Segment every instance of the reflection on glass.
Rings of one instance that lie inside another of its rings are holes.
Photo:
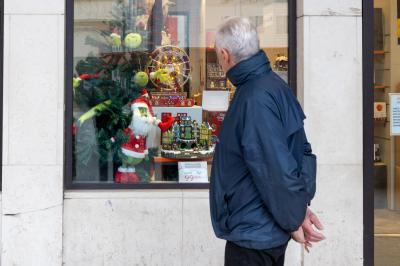
[[[400,2],[396,0],[387,1],[379,0],[374,0],[374,8],[374,121],[374,181],[375,233],[374,241],[375,247],[375,265],[399,265],[400,257],[400,141],[399,136],[392,135],[390,129],[395,124],[390,115],[389,108],[395,107],[394,102],[390,103],[390,98],[394,96],[390,96],[389,93],[399,93],[400,78],[397,74],[400,69],[400,49],[398,37],[398,31],[399,27],[398,20],[400,17],[397,6]]]
[[[218,25],[226,18],[232,16],[248,16],[256,26],[260,36],[261,48],[267,52],[274,70],[287,80],[288,63],[287,48],[287,1],[253,1],[205,0],[199,1],[169,0],[74,0],[74,31],[73,128],[73,182],[134,184],[168,182],[208,182],[208,172],[211,166],[214,145],[226,110],[203,110],[203,91],[227,92],[214,94],[221,102],[228,101],[236,91],[218,64],[214,49],[214,36]]]

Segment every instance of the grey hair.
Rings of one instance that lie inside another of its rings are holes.
[[[215,44],[217,48],[222,49],[226,49],[232,55],[235,62],[236,63],[249,58],[258,52],[260,48],[259,39],[255,26],[251,23],[249,19],[240,17],[231,17],[223,22],[219,27],[216,34],[215,39]]]

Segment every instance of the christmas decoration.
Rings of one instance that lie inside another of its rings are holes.
[[[161,85],[168,86],[168,82],[169,83],[171,78],[170,75],[170,71],[167,69],[159,69],[155,72],[151,72],[150,75],[151,80],[155,82],[156,84]]]
[[[208,121],[213,130],[212,133],[212,135],[218,136],[219,134],[222,123],[226,114],[226,112],[224,111],[205,111],[207,121]]]
[[[148,21],[149,19],[149,15],[147,14],[143,14],[145,15],[141,15],[136,18],[136,26],[141,29],[146,30],[147,30]]]
[[[171,43],[171,34],[170,34],[165,31],[163,31],[161,32],[162,38],[161,44],[162,46],[171,45],[172,41]]]
[[[82,80],[95,79],[100,78],[100,74],[82,74],[79,76],[80,80]]]
[[[283,55],[278,54],[275,60],[275,69],[278,71],[288,71],[288,57],[287,57]]]
[[[122,163],[115,175],[115,183],[137,183],[141,180],[136,173],[135,167],[144,160],[148,161],[148,150],[146,144],[146,138],[154,126],[158,126],[162,132],[166,132],[172,124],[174,120],[171,116],[167,117],[164,122],[156,119],[149,104],[147,91],[143,91],[142,95],[131,103],[131,108],[133,115],[131,123],[127,129],[125,129],[124,133],[128,139],[128,141],[122,144],[119,154]],[[115,141],[114,137],[113,141]]]
[[[214,152],[214,145],[212,139],[212,132],[213,130],[207,122],[200,124],[186,115],[182,115],[176,118],[171,130],[166,131],[162,134],[161,147],[161,156],[169,158],[176,158],[180,159],[189,158],[193,159],[196,158],[202,158],[211,157]]]
[[[73,78],[73,88],[74,90],[80,86],[81,80],[80,78]]]
[[[120,35],[116,33],[113,33],[109,36],[111,37],[112,45],[112,49],[115,50],[119,51],[121,48],[121,37]]]
[[[146,72],[140,71],[135,74],[134,79],[135,84],[139,86],[140,87],[145,87],[147,84],[149,80],[148,76]]]
[[[187,93],[185,92],[152,92],[150,102],[152,106],[154,106],[161,107],[159,106],[168,107],[173,107],[171,106],[180,107],[190,107],[194,105],[194,100],[192,99],[188,99],[187,97]]]
[[[190,63],[189,58],[185,51],[178,47],[172,46],[162,46],[154,51],[151,55],[152,60],[148,68],[150,73],[155,73],[150,75],[150,79],[154,85],[162,91],[181,91],[182,88],[189,79],[190,77]]]
[[[138,48],[141,44],[142,42],[142,38],[140,34],[136,33],[130,33],[126,35],[124,42],[125,46],[130,49],[134,49]]]

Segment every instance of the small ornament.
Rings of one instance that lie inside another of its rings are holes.
[[[112,43],[112,47],[118,49],[121,47],[121,37],[120,35],[116,33],[113,33],[110,35]]]
[[[142,42],[142,38],[140,34],[136,33],[129,33],[125,38],[125,46],[130,49],[134,49],[138,48],[141,44]]]
[[[149,78],[146,72],[140,71],[141,72],[137,72],[134,77],[134,83],[138,85],[140,87],[145,87],[147,84],[149,80]]]
[[[82,80],[96,79],[100,78],[100,74],[82,74],[78,77]]]
[[[154,72],[150,73],[150,78],[157,84],[165,84],[169,82],[170,78],[170,72],[169,70],[164,68],[165,69],[160,69]]]
[[[77,77],[75,78],[74,76],[73,81],[73,87],[74,91],[80,86],[81,82],[81,78]]]
[[[136,19],[136,26],[141,29],[143,30],[147,30],[148,20],[149,20],[149,16],[148,14],[144,14],[144,15],[137,16]]]
[[[171,45],[172,41],[171,43],[171,34],[168,33],[164,31],[161,32],[162,38],[161,45],[163,46],[167,45]]]

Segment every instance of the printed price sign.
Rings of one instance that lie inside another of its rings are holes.
[[[390,98],[390,120],[389,118],[390,124],[390,135],[392,136],[396,136],[400,135],[400,93],[391,93],[389,94]]]
[[[178,162],[179,176],[179,182],[182,183],[207,183],[208,181],[207,161],[192,161],[190,162]]]

